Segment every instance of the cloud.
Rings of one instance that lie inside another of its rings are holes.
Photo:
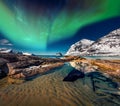
[[[0,45],[3,46],[13,46],[12,42],[11,44],[7,39],[1,39],[0,41]]]

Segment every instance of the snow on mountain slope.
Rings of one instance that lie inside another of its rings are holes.
[[[87,39],[83,39],[81,40],[76,43],[72,45],[66,54],[67,55],[74,55],[78,54],[78,55],[84,52],[85,50],[86,52],[86,50],[89,46],[90,45],[95,41],[92,41]]]
[[[87,55],[91,55],[95,56],[93,55],[102,56],[115,56],[120,55],[120,29],[116,29],[118,30],[113,31],[107,35],[99,39],[91,45],[90,46],[86,53],[84,54]]]
[[[11,53],[12,51],[12,49],[2,48],[0,48],[0,53]]]
[[[35,54],[25,52],[17,51],[12,49],[4,48],[0,48],[0,53],[12,53],[24,55],[33,56]]]
[[[86,42],[87,47],[85,49],[85,46],[82,46],[85,44],[85,40],[81,45],[77,45],[77,46],[75,44],[71,46],[71,47],[68,51],[66,55],[77,55],[92,56],[120,56],[120,29],[116,29],[118,30],[115,30],[111,32],[107,35],[99,39],[91,44],[88,45]],[[80,50],[72,49],[72,47],[76,48],[77,47],[77,48],[81,48]],[[73,51],[71,52],[70,50],[74,50],[74,53]]]

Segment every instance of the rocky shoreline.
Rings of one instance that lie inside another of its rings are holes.
[[[11,80],[12,78],[11,83],[13,83],[17,81],[17,79],[24,80],[28,79],[37,75],[46,73],[55,68],[57,68],[64,65],[67,62],[69,62],[71,66],[80,71],[86,74],[94,72],[99,72],[103,73],[104,76],[111,78],[119,82],[120,82],[120,60],[110,60],[92,59],[88,59],[77,56],[65,56],[62,58],[43,58],[36,56],[28,56],[20,54],[8,53],[0,53],[0,78],[2,78],[8,76]]]
[[[14,79],[26,79],[33,76],[40,74],[42,74],[49,71],[50,70],[61,66],[64,65],[65,62],[69,62],[69,61],[77,59],[79,57],[76,57],[72,56],[60,59],[61,58],[43,58],[36,56],[28,56],[20,54],[8,53],[0,53],[0,78],[6,77],[7,76]]]

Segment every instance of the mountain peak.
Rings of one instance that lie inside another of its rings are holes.
[[[114,56],[118,55],[116,56],[120,55],[120,29],[117,29],[102,37],[96,41],[94,41],[96,42],[85,39],[83,39],[76,43],[72,45],[66,54],[67,55],[78,55],[93,56]]]
[[[72,45],[66,54],[67,55],[74,55],[74,53],[76,53],[79,52],[77,53],[85,51],[87,47],[93,43],[94,41],[86,39],[83,39],[79,41]]]

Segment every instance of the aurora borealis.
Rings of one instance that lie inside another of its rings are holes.
[[[120,15],[120,0],[1,0],[0,3],[0,31],[4,36],[6,38],[10,41],[17,47],[30,50],[33,51],[44,51],[48,52],[48,48],[49,44],[54,44],[55,42],[59,42],[63,40],[66,40],[72,37],[82,28],[88,25],[103,21],[110,18],[119,17]],[[81,35],[78,35],[78,40],[80,40],[79,37]]]

